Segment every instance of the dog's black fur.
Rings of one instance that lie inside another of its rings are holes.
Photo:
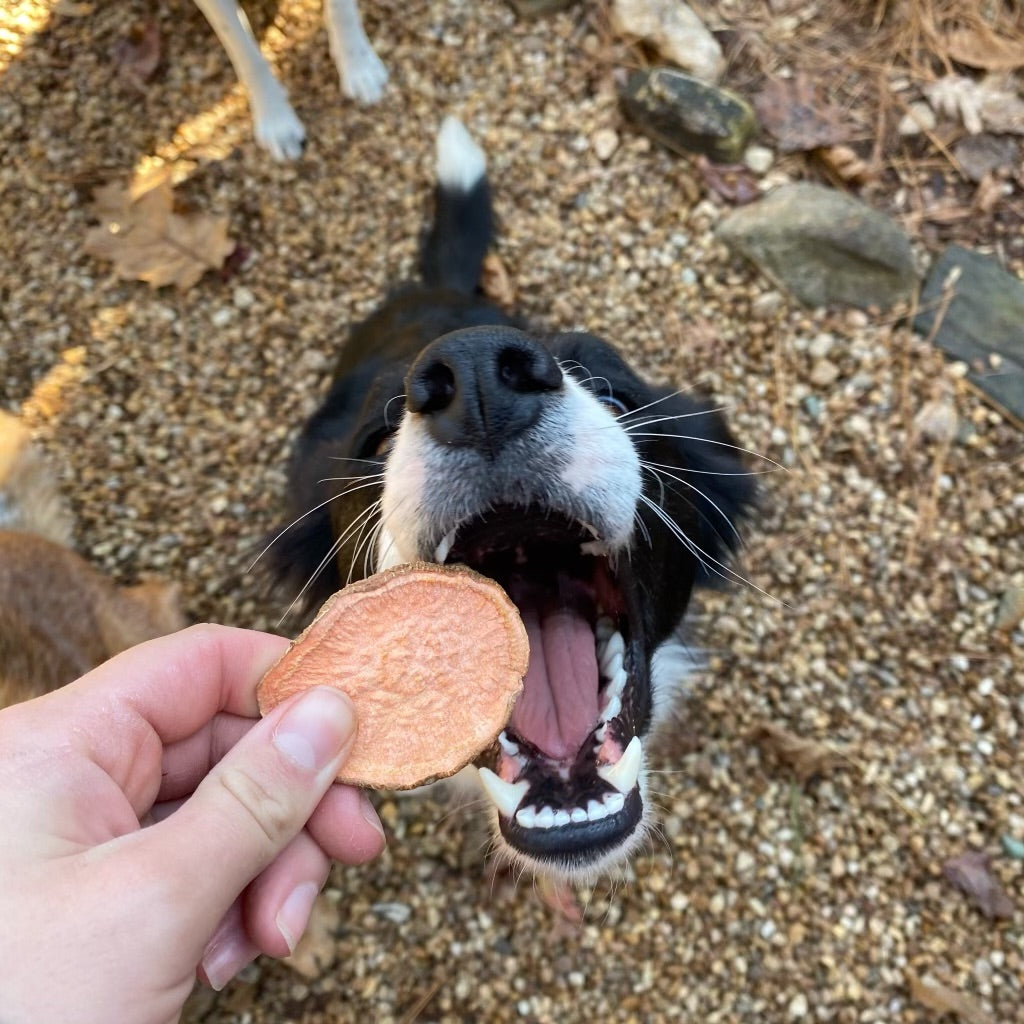
[[[543,721],[543,706],[526,709],[487,762],[537,813],[494,812],[499,847],[512,858],[561,876],[586,876],[625,857],[643,837],[648,816],[642,770],[620,799],[598,771],[619,760],[635,735],[642,743],[670,703],[681,669],[679,631],[695,582],[732,575],[726,564],[754,490],[721,417],[702,399],[645,384],[608,343],[586,333],[537,333],[486,300],[479,291],[481,265],[492,235],[491,203],[481,155],[456,122],[441,131],[435,221],[422,246],[421,281],[397,289],[371,317],[354,327],[339,357],[328,396],[301,432],[289,471],[290,523],[271,549],[276,576],[315,605],[347,581],[412,558],[466,562],[503,583],[534,625],[530,655],[544,662],[545,687],[558,691],[568,656],[572,675],[598,675],[582,721],[555,727]],[[574,666],[590,661],[585,632],[603,616],[622,635],[625,651],[612,669]],[[583,736],[597,705],[608,705],[609,674],[624,673],[621,712]],[[573,719],[572,697],[556,698],[552,714]],[[451,167],[469,162],[461,181]]]

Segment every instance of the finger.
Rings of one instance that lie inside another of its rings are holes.
[[[261,677],[288,647],[285,638],[253,631],[203,624],[131,648],[70,685],[39,700],[34,711],[38,729],[31,734],[43,746],[62,748],[70,742],[81,755],[96,763],[122,789],[137,815],[144,813],[158,796],[162,777],[163,747],[201,731],[219,712],[251,718],[258,716],[255,689]]]
[[[211,624],[201,624],[129,649],[72,684],[89,704],[110,714],[110,704],[132,711],[151,726],[165,745],[192,735],[221,711],[254,719],[260,715],[254,691],[258,682],[289,646],[286,639],[277,635]]]
[[[246,931],[251,940],[266,954],[277,957],[286,956],[293,952],[304,932],[315,901],[330,872],[330,860],[314,839],[303,830],[248,888],[243,896],[243,917]]]
[[[172,800],[190,795],[199,783],[239,740],[255,725],[256,719],[231,714],[224,712],[218,714],[197,732],[182,740],[169,744],[163,750],[161,782],[156,798],[157,802]]]
[[[384,831],[376,811],[365,793],[350,786],[334,785],[319,803],[306,826],[308,831],[328,856],[347,865],[360,865],[379,855],[386,844]]]
[[[247,934],[244,924],[242,901],[239,897],[225,912],[212,938],[205,948],[197,975],[215,990],[220,990],[243,968],[256,959],[261,951]]]
[[[253,727],[217,765],[178,811],[145,831],[139,841],[148,849],[153,871],[163,871],[165,884],[179,887],[181,900],[194,908],[196,930],[208,935],[238,894],[279,855],[303,827],[333,781],[355,735],[355,718],[350,700],[338,690],[318,686],[285,703]],[[173,865],[173,874],[167,875],[167,865]]]

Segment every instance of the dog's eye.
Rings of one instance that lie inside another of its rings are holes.
[[[622,401],[613,395],[609,394],[597,395],[598,401],[616,416],[621,415],[629,411],[628,406]]]

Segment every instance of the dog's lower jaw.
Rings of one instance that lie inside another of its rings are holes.
[[[500,811],[491,805],[489,812],[493,856],[500,862],[520,871],[562,882],[568,882],[579,885],[590,885],[602,878],[612,875],[630,860],[634,854],[648,842],[654,816],[648,802],[646,770],[641,768],[637,783],[636,797],[640,804],[640,814],[634,826],[613,845],[596,852],[592,849],[585,854],[539,857],[511,844],[502,832]]]

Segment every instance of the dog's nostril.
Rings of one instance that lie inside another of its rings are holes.
[[[497,359],[498,376],[501,383],[510,390],[521,393],[555,390],[562,385],[562,373],[553,357],[545,350],[538,347],[527,348],[515,346],[508,346],[499,353]]]
[[[412,379],[408,400],[409,408],[414,412],[428,414],[446,409],[450,405],[456,394],[456,384],[454,372],[445,362],[435,361],[420,369]]]

